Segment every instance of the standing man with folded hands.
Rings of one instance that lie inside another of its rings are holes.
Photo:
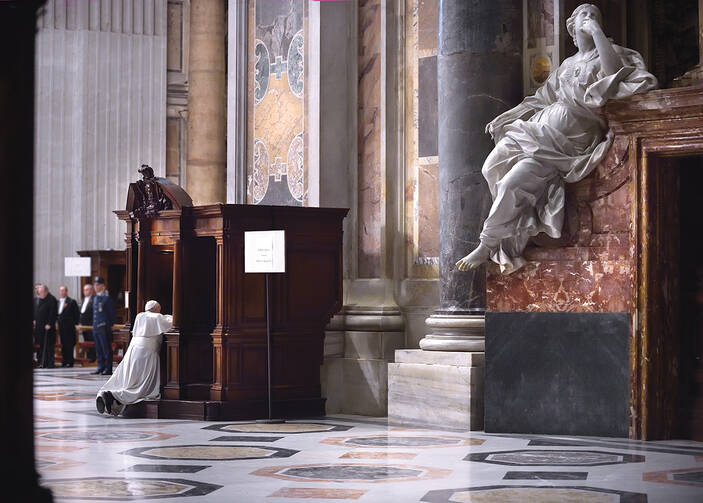
[[[97,369],[93,374],[112,375],[112,326],[115,321],[115,307],[114,302],[106,289],[103,277],[94,277],[94,285],[95,295],[93,299],[93,334],[98,364]]]

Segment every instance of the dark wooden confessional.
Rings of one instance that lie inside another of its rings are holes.
[[[127,273],[129,296],[129,327],[148,299],[157,300],[162,306],[162,312],[174,314],[174,327],[165,336],[162,346],[162,399],[154,402],[143,402],[128,407],[124,414],[134,417],[236,420],[267,417],[267,371],[265,274],[244,274],[244,232],[258,230],[286,230],[286,272],[270,276],[270,293],[272,352],[272,399],[274,416],[285,417],[323,415],[325,411],[320,384],[320,366],[323,360],[324,329],[331,317],[341,306],[342,282],[342,223],[348,209],[218,204],[197,207],[182,188],[163,178],[154,177],[151,167],[140,169],[143,179],[129,185],[127,210],[114,212],[126,223]]]

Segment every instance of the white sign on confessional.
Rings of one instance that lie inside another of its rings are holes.
[[[277,230],[275,231],[245,231],[245,248],[244,252],[245,264],[245,273],[285,273],[285,230]]]
[[[91,257],[65,257],[64,261],[65,269],[64,275],[67,277],[80,277],[91,276]]]

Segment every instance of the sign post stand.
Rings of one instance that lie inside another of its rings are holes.
[[[265,273],[266,314],[266,335],[267,357],[267,387],[268,419],[256,421],[260,423],[282,423],[286,420],[273,418],[272,401],[272,347],[270,305],[270,273],[285,273],[285,231],[245,231],[245,273]]]

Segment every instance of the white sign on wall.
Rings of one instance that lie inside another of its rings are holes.
[[[65,257],[65,270],[64,275],[67,277],[80,277],[91,276],[91,257]]]
[[[245,264],[245,273],[285,273],[285,231],[281,230],[274,231],[247,231],[244,233],[245,241],[245,248],[244,252]]]

